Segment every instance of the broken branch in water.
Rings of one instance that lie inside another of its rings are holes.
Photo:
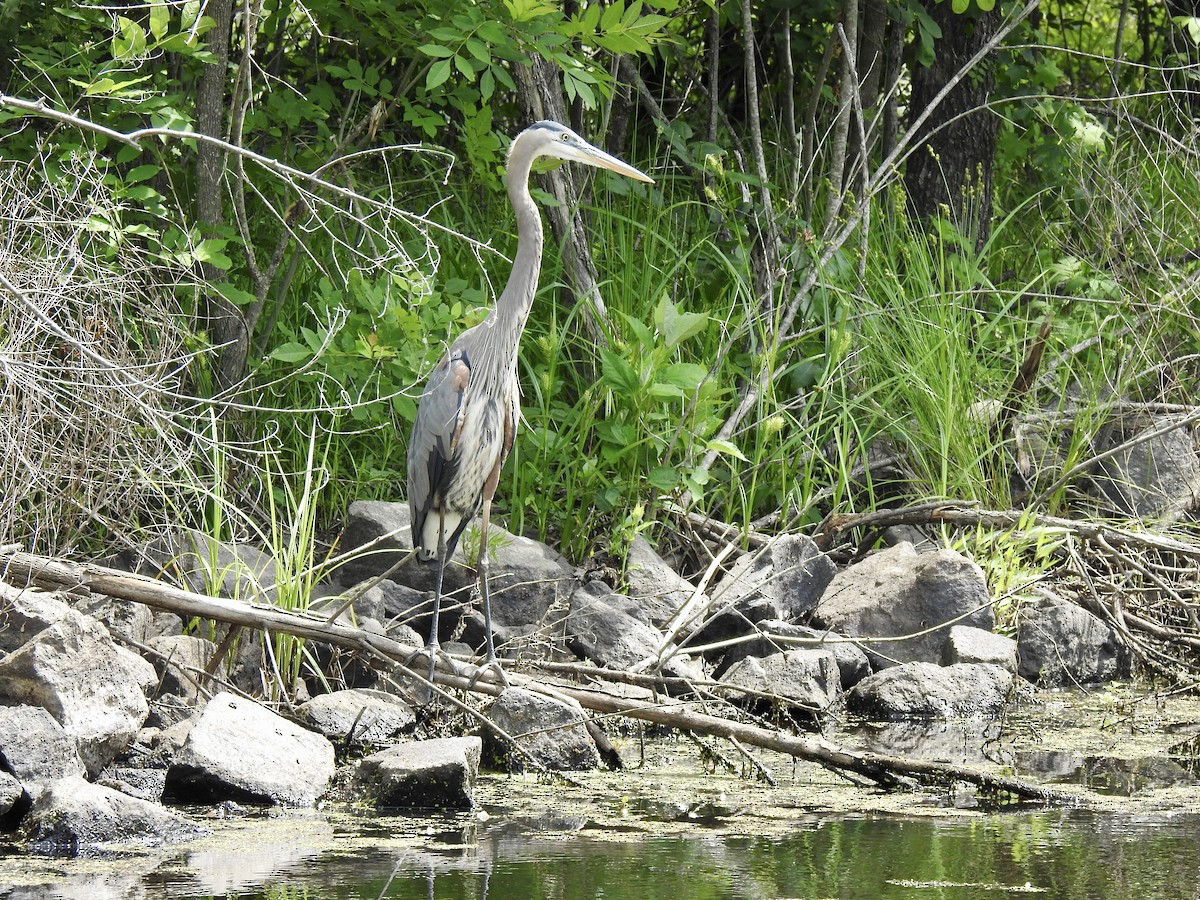
[[[1001,775],[942,762],[870,753],[841,746],[818,736],[796,735],[694,711],[684,703],[627,699],[598,688],[552,684],[514,672],[509,675],[511,684],[541,693],[570,697],[591,711],[625,716],[673,728],[719,737],[803,759],[840,772],[852,772],[886,788],[904,786],[910,779],[926,785],[945,785],[956,782],[972,783],[982,790],[1040,802],[1074,803],[1079,799],[1068,794]],[[16,586],[71,592],[89,591],[190,617],[198,617],[325,642],[383,659],[401,668],[425,652],[387,637],[321,617],[286,611],[275,607],[201,595],[146,577],[92,564],[77,564],[2,548],[0,552],[0,578]],[[439,658],[435,681],[441,686],[498,696],[504,687],[479,675],[495,677],[492,671]]]

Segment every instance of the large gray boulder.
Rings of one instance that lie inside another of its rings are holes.
[[[794,649],[762,658],[746,657],[729,668],[720,679],[723,684],[778,696],[793,705],[812,712],[824,712],[835,702],[841,693],[841,674],[832,651],[816,649]]]
[[[1090,612],[1062,598],[1051,596],[1043,596],[1022,603],[1018,615],[1017,651],[1018,655],[1018,673],[1024,678],[1043,687],[1067,687],[1105,682],[1127,676],[1129,669],[1128,655],[1113,629]]]
[[[338,743],[349,742],[357,745],[384,746],[396,743],[415,725],[416,717],[412,708],[400,698],[377,690],[360,688],[342,690],[320,695],[300,705],[296,711],[306,723],[332,741]]]
[[[175,803],[208,803],[229,800],[244,803],[311,806],[326,792],[335,770],[333,746],[325,737],[306,730],[251,701],[224,692],[213,697],[192,723],[189,732],[168,768],[164,798]]]
[[[0,707],[0,768],[10,773],[35,795],[39,793],[41,785],[66,776],[83,777],[87,772],[78,754],[76,740],[65,731],[48,711],[40,707],[24,705]]]
[[[1149,437],[1178,418],[1160,417],[1150,421],[1116,423],[1104,430],[1097,442],[1097,451],[1103,452],[1134,440],[1138,442],[1100,461],[1094,479],[1104,493],[1123,512],[1140,517],[1172,522],[1197,507],[1200,500],[1200,460],[1192,427],[1188,425]]]
[[[77,776],[68,776],[52,782],[33,804],[22,825],[22,834],[30,850],[37,853],[72,856],[97,852],[127,845],[152,846],[191,840],[206,832],[175,811],[87,781]]]
[[[877,719],[891,720],[913,718],[941,719],[964,718],[993,718],[998,715],[1012,688],[1014,679],[1012,673],[999,666],[983,664],[958,664],[944,667],[929,663],[914,662],[888,668],[863,679],[848,694],[848,706],[854,712]]]
[[[152,665],[115,643],[103,625],[72,610],[20,648],[0,659],[0,700],[44,707],[77,743],[78,752],[90,775],[95,775],[129,745],[150,712],[145,693],[158,681]]]
[[[906,541],[872,555],[836,574],[813,614],[813,623],[851,637],[900,638],[907,639],[876,641],[862,645],[876,670],[908,662],[938,662],[949,628],[954,624],[964,624],[991,631],[995,622],[984,574],[977,564],[949,548],[929,553],[919,553]]]
[[[692,598],[695,588],[687,581],[661,556],[644,536],[639,534],[632,541],[627,555],[625,576],[627,587],[627,596],[636,603],[648,621],[657,628],[662,628],[680,608]]]
[[[486,743],[489,759],[504,762],[511,771],[524,771],[530,767],[529,756],[548,770],[583,770],[596,768],[601,763],[598,749],[587,728],[587,720],[580,704],[566,698],[558,699],[523,689],[510,687],[502,692],[487,710],[487,718],[517,742],[523,752],[512,749],[509,744],[488,732]]]
[[[719,606],[730,606],[751,622],[770,620],[796,621],[813,610],[835,576],[836,567],[811,539],[803,535],[781,535],[760,551],[740,557],[713,592],[713,601]]]
[[[624,598],[614,594],[602,582],[591,582],[576,591],[571,597],[569,614],[565,624],[567,647],[578,656],[601,666],[616,670],[628,670],[656,654],[664,639],[662,633],[619,608]],[[675,677],[700,678],[703,674],[700,665],[684,654],[675,654],[663,667],[664,674]]]
[[[469,810],[474,807],[473,787],[478,773],[483,743],[479,737],[460,738],[445,738],[407,743],[368,756],[358,764],[349,788],[352,795],[373,803],[380,809],[434,809]]]

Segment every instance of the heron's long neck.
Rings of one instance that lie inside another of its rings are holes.
[[[497,302],[493,315],[500,333],[512,335],[518,340],[525,326],[536,292],[543,247],[543,228],[540,213],[529,192],[528,184],[532,160],[514,152],[510,159],[507,190],[515,213],[518,238],[517,247],[509,280]],[[517,340],[513,340],[513,355]]]

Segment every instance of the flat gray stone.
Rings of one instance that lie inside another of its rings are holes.
[[[1170,522],[1197,508],[1200,497],[1200,463],[1192,426],[1183,426],[1138,443],[1100,461],[1094,480],[1118,508],[1130,515]],[[1158,430],[1173,421],[1170,417],[1161,417],[1149,422],[1142,421],[1129,428],[1117,423],[1106,429],[1097,442],[1097,451],[1102,452]]]
[[[723,684],[777,695],[806,710],[817,712],[827,710],[841,694],[841,674],[832,651],[813,649],[794,649],[762,658],[746,657],[729,668],[720,679]]]
[[[312,806],[326,791],[335,771],[333,746],[324,736],[310,732],[249,700],[222,693],[213,697],[194,721],[168,769],[164,797],[175,803],[207,803],[231,800],[241,803]]]
[[[159,538],[145,548],[145,557],[157,563],[157,569],[143,565],[140,569],[151,575],[180,583],[190,590],[203,594],[213,594],[230,599],[265,602],[276,599],[276,566],[273,558],[258,548],[249,544],[220,541],[198,530],[185,528],[175,530]]]
[[[473,790],[482,751],[482,740],[477,737],[437,739],[407,743],[368,756],[359,763],[351,783],[351,792],[383,809],[434,809],[469,810],[474,807]]]
[[[337,744],[349,740],[357,745],[384,746],[397,743],[415,725],[416,717],[411,707],[399,697],[376,690],[359,688],[342,690],[320,695],[300,705],[297,710],[301,718],[314,729]]]
[[[191,635],[174,635],[151,638],[145,643],[162,656],[153,660],[159,679],[160,693],[177,695],[190,703],[195,703],[200,697],[201,683],[210,688],[211,680],[204,678],[203,673],[209,664],[217,646],[211,641]],[[223,662],[214,674],[219,678],[224,678],[226,674]]]
[[[961,663],[981,663],[998,665],[1013,673],[1017,672],[1017,642],[1009,637],[969,626],[955,625],[949,631],[942,651],[941,664],[945,666]]]
[[[828,650],[834,654],[841,676],[841,686],[847,690],[871,672],[870,663],[864,651],[853,642],[834,632],[793,624],[779,620],[765,620],[755,624],[762,637],[732,645],[726,653],[723,671],[745,657],[752,656],[762,658],[795,649],[809,649]],[[788,642],[788,638],[800,639],[807,643],[799,645]]]
[[[206,832],[175,811],[72,776],[53,781],[34,803],[22,824],[22,834],[30,850],[37,853],[74,856],[121,846],[154,846],[191,840]]]
[[[489,734],[486,742],[489,758],[506,763],[503,767],[515,771],[524,771],[530,767],[527,753],[548,770],[587,770],[596,768],[600,762],[598,749],[586,726],[587,718],[578,702],[561,700],[523,689],[510,687],[503,691],[487,710],[487,717],[520,745],[524,753],[513,750],[507,742]]]
[[[865,716],[887,720],[914,718],[941,719],[966,718],[994,718],[1002,708],[1013,685],[1014,677],[1011,672],[999,666],[981,664],[959,664],[943,667],[929,663],[915,662],[887,668],[862,680],[848,693],[848,703],[851,710]]]

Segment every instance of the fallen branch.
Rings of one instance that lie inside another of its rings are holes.
[[[905,786],[907,778],[932,786],[965,781],[987,792],[1041,802],[1075,803],[1078,797],[1009,777],[946,763],[865,752],[843,747],[816,736],[790,734],[693,711],[677,700],[666,704],[617,697],[603,690],[546,683],[513,671],[508,677],[513,685],[547,694],[571,697],[593,712],[621,715],[677,729],[725,738],[803,759],[840,772],[853,772],[885,787]],[[30,586],[73,593],[94,592],[190,617],[202,617],[262,630],[281,632],[366,653],[400,667],[423,655],[423,650],[344,624],[268,606],[206,596],[171,586],[151,578],[91,564],[75,564],[0,547],[0,578],[19,588]],[[439,657],[434,681],[442,686],[495,696],[503,690],[491,671]]]

